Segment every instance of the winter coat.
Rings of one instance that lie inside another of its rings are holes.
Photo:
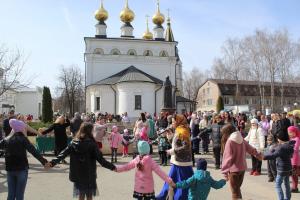
[[[87,185],[96,181],[97,176],[97,172],[96,161],[97,161],[104,167],[111,170],[115,169],[114,165],[104,159],[103,156],[96,143],[93,139],[88,138],[83,140],[74,140],[69,144],[67,148],[62,151],[57,157],[57,158],[52,160],[51,162],[53,166],[57,164],[66,157],[70,154],[70,166],[69,179],[73,182]]]
[[[264,160],[271,160],[276,159],[276,163],[277,173],[278,174],[282,176],[286,176],[291,175],[292,169],[291,160],[294,150],[295,141],[290,141],[282,144],[280,144],[270,153],[266,153],[264,156]]]
[[[70,130],[73,134],[74,135],[77,133],[80,128],[80,127],[82,123],[82,121],[80,117],[75,117],[71,120],[70,125]]]
[[[123,139],[120,133],[116,132],[117,133],[113,132],[112,132],[109,138],[110,142],[110,147],[113,148],[118,148],[121,143]]]
[[[221,129],[223,125],[223,124],[221,121],[220,123],[216,123],[212,124],[211,128],[212,128],[211,138],[213,143],[213,146],[214,148],[219,147],[220,149],[221,145],[221,137],[222,137],[221,133]]]
[[[44,165],[48,161],[42,157],[37,151],[35,147],[31,144],[27,137],[26,138],[22,132],[16,132],[10,137],[4,139],[0,141],[0,149],[5,149],[5,158],[6,170],[9,171],[18,171],[25,170],[29,168],[28,162],[27,155],[26,151],[30,152],[35,158],[39,160],[42,165]]]
[[[260,152],[263,151],[265,143],[265,138],[263,132],[261,128],[251,128],[248,133],[247,137],[244,139],[249,142],[249,144],[253,147],[258,151]]]
[[[170,145],[166,136],[165,137],[163,136],[159,136],[158,141],[158,150],[160,151],[164,151],[168,150]]]
[[[140,193],[144,194],[147,193],[153,193],[154,191],[154,181],[152,171],[154,171],[160,178],[166,182],[171,183],[172,179],[168,177],[166,173],[162,171],[158,164],[148,155],[144,156],[138,156],[127,164],[121,166],[117,166],[117,172],[121,172],[128,171],[135,168],[135,178],[134,191]],[[143,166],[143,170],[139,170],[136,165],[141,162]]]
[[[300,139],[299,137],[295,137],[291,139],[294,141],[295,141],[294,151],[293,156],[291,160],[292,166],[300,166],[300,154],[299,149],[300,143]]]
[[[223,155],[222,166],[222,172],[223,174],[227,174],[231,172],[236,172],[245,171],[247,168],[246,157],[246,153],[248,153],[255,156],[259,154],[256,149],[249,145],[247,141],[244,140],[240,132],[236,132],[232,133],[229,137],[226,143]]]
[[[189,188],[188,200],[206,200],[208,197],[211,188],[218,189],[222,188],[226,183],[226,181],[224,180],[215,181],[210,175],[210,172],[201,170],[196,170],[193,176],[188,179],[181,182],[177,182],[176,184],[176,188],[181,188],[186,189],[184,188]]]

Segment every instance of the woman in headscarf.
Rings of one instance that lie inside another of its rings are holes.
[[[176,182],[190,178],[193,174],[192,163],[192,154],[191,147],[190,132],[186,118],[182,115],[175,115],[172,120],[172,124],[175,130],[175,134],[172,143],[172,149],[168,150],[168,153],[171,154],[171,161],[170,161],[172,165],[169,173],[169,177]],[[174,200],[188,200],[188,189],[174,189]],[[159,195],[157,196],[157,200],[165,200],[168,194],[169,187],[167,183],[165,183]]]

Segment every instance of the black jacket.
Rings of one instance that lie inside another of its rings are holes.
[[[42,157],[37,151],[33,145],[30,142],[27,137],[25,137],[23,133],[17,132],[18,133],[14,133],[11,137],[4,139],[0,141],[0,149],[5,149],[5,156],[6,170],[9,171],[18,171],[25,170],[29,168],[26,150],[31,153],[34,157],[40,161],[43,166],[47,161],[47,160]]]
[[[290,141],[283,144],[279,144],[272,152],[264,155],[264,160],[271,160],[276,159],[277,174],[278,174],[282,176],[286,176],[291,175],[292,170],[291,159],[293,155],[294,149],[295,141]]]
[[[211,128],[212,128],[211,138],[213,143],[213,147],[221,147],[221,129],[224,124],[221,121],[220,123],[216,123],[212,124]]]
[[[83,140],[74,140],[69,144],[67,148],[62,151],[57,157],[57,159],[53,159],[51,162],[53,166],[57,164],[66,157],[70,154],[70,168],[69,177],[70,181],[77,183],[84,184],[89,184],[95,182],[97,177],[96,168],[97,170],[96,163],[97,160],[103,167],[112,170],[116,169],[114,165],[104,159],[101,152],[100,152],[96,143],[93,139],[88,138]]]
[[[14,117],[9,117],[11,118],[7,118],[3,120],[3,129],[5,133],[5,137],[9,135],[12,129],[9,124],[9,120],[13,118]]]

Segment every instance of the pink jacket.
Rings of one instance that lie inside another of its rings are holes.
[[[226,143],[225,148],[223,155],[222,168],[222,172],[223,174],[227,174],[230,172],[237,172],[244,171],[247,169],[246,158],[246,152],[252,155],[258,155],[258,154],[257,150],[250,145],[243,138],[240,132],[239,133],[238,131],[231,134]]]
[[[112,132],[110,136],[110,147],[113,148],[118,148],[118,147],[121,143],[123,139],[120,133],[116,132],[117,133],[113,132]]]
[[[147,132],[147,128],[145,127],[143,127],[140,133],[140,137],[139,138],[144,141],[149,142],[148,133]]]
[[[134,168],[135,168],[135,180],[134,191],[138,192],[139,193],[150,193],[154,192],[154,181],[152,171],[153,171],[162,179],[166,182],[169,183],[173,180],[172,179],[168,177],[166,173],[164,173],[156,162],[148,155],[147,155],[142,158],[141,164],[142,163],[144,167],[143,171],[137,169],[137,165],[140,161],[140,156],[138,156],[130,162],[126,164],[121,166],[117,166],[117,172],[121,172],[128,171]]]
[[[290,139],[293,140],[297,143],[295,143],[293,156],[291,160],[292,165],[295,166],[300,166],[300,157],[299,153],[300,139],[299,137],[295,137],[295,138]]]

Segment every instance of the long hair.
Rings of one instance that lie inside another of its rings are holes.
[[[139,157],[140,159],[136,166],[139,171],[143,171],[144,169],[144,164],[143,166],[142,161],[144,157],[144,155],[140,155]]]
[[[88,122],[83,122],[80,127],[80,128],[75,137],[75,139],[79,140],[83,140],[88,138],[94,140],[93,133],[92,135],[93,128],[93,124]]]
[[[222,137],[221,140],[221,151],[223,154],[225,147],[225,145],[229,137],[232,133],[236,131],[236,128],[230,123],[222,127],[221,132]]]
[[[140,113],[140,120],[143,120],[141,121],[146,122],[147,120],[145,116],[145,113]]]

